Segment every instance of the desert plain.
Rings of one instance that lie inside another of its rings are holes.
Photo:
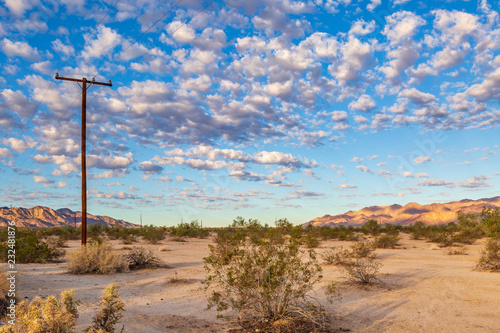
[[[500,332],[500,273],[473,270],[486,239],[477,240],[474,244],[465,246],[467,255],[448,255],[448,248],[441,248],[424,240],[412,240],[408,234],[401,234],[400,246],[395,249],[376,249],[377,257],[382,264],[379,277],[380,283],[366,287],[348,282],[338,267],[326,264],[319,258],[323,271],[323,279],[315,287],[313,295],[318,298],[332,316],[334,332]],[[188,238],[185,243],[168,238],[156,244],[140,242],[133,245],[124,245],[117,241],[110,241],[114,249],[124,252],[132,246],[144,246],[167,264],[166,268],[148,269],[108,275],[69,275],[64,262],[41,264],[18,264],[18,298],[28,300],[36,296],[58,295],[63,290],[75,289],[75,299],[80,300],[79,317],[76,331],[80,332],[87,326],[96,310],[102,290],[110,283],[115,283],[119,288],[119,293],[126,306],[123,318],[118,326],[118,331],[154,333],[167,332],[231,332],[239,327],[234,321],[218,318],[215,309],[207,310],[207,299],[209,292],[205,287],[205,272],[203,260],[208,254],[208,246],[212,241],[211,237],[204,239]],[[324,289],[332,281],[338,281],[338,290],[341,297],[332,303],[327,302]],[[340,246],[347,247],[353,242],[326,240],[316,250],[319,254],[333,247]],[[70,253],[80,247],[80,241],[69,241],[66,251]],[[236,314],[227,311],[228,316]]]

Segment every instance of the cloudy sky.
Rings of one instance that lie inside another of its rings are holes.
[[[80,127],[81,89],[75,82],[54,81],[54,75],[114,82],[112,87],[91,86],[87,93],[89,212],[137,222],[141,213],[145,224],[170,225],[197,219],[208,225],[228,225],[235,216],[251,217],[272,224],[275,218],[285,217],[297,224],[325,214],[337,214],[371,205],[443,202],[499,196],[500,174],[500,24],[498,0],[445,1],[375,0],[248,1],[232,0],[203,1],[113,0],[90,1],[76,0],[1,0],[0,11],[0,206],[32,207],[36,205],[80,210]]]

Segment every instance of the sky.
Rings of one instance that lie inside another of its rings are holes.
[[[92,85],[87,89],[87,140],[88,212],[140,223],[169,226],[193,220],[203,221],[203,226],[226,226],[236,217],[255,218],[272,225],[277,218],[286,218],[296,225],[326,214],[334,215],[373,205],[444,202],[499,196],[500,174],[500,32],[499,1],[323,0],[300,1],[240,0],[195,1],[119,0],[84,1],[80,0],[0,0],[0,206],[31,207],[38,205],[81,211],[80,135],[82,90],[77,83],[53,79],[55,75],[113,83],[112,87]]]

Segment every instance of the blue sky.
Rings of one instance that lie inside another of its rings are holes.
[[[500,21],[497,1],[382,1],[378,0],[254,1],[165,1],[147,0],[73,1],[2,0],[0,10],[0,205],[31,207],[37,205],[80,210],[80,122],[81,90],[76,83],[53,80],[56,71],[60,76],[112,81],[113,87],[92,86],[87,93],[89,212],[138,222],[140,213],[147,224],[170,225],[197,219],[210,226],[228,225],[235,216],[251,217],[272,224],[275,219],[285,217],[297,224],[325,214],[337,214],[371,205],[442,202],[497,196],[500,183],[500,105]]]

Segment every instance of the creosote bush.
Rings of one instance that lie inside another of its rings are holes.
[[[344,249],[343,247],[335,247],[325,251],[321,256],[323,260],[324,260],[326,264],[335,265],[342,265],[348,261],[352,256],[352,251],[348,249]]]
[[[376,238],[374,242],[374,247],[377,248],[386,248],[395,249],[399,244],[399,239],[401,239],[397,236],[391,235],[383,235],[381,236]]]
[[[163,261],[156,257],[151,250],[147,250],[142,247],[133,247],[128,253],[124,255],[124,256],[128,263],[130,269],[137,269],[151,267],[157,267],[164,266]]]
[[[375,248],[373,242],[367,242],[357,241],[351,245],[351,257],[356,258],[369,258],[377,256],[374,252]]]
[[[341,267],[345,273],[347,279],[353,282],[364,284],[372,284],[379,281],[377,275],[379,270],[382,265],[379,261],[372,257],[370,258],[360,258],[344,263]]]
[[[495,271],[500,271],[500,239],[488,239],[488,240],[483,250],[476,266],[477,269]]]
[[[300,249],[300,244],[296,242],[287,242],[283,244],[275,244],[267,241],[249,246],[238,246],[234,251],[225,257],[211,248],[209,257],[204,258],[207,275],[206,280],[207,288],[213,287],[214,289],[208,301],[208,308],[216,307],[217,311],[224,311],[230,309],[236,310],[243,319],[242,325],[246,325],[253,329],[261,329],[267,332],[283,331],[283,327],[279,328],[281,323],[289,323],[285,331],[294,332],[294,328],[308,326],[308,332],[313,327],[324,326],[324,313],[318,303],[309,294],[313,287],[321,278],[321,268],[318,263],[315,252]],[[307,257],[303,261],[300,257]]]
[[[65,251],[48,244],[48,243],[40,240],[36,233],[29,231],[20,230],[18,229],[16,233],[16,263],[41,263],[54,261],[64,256]],[[0,258],[2,262],[7,262],[10,247],[8,245],[8,241],[5,241],[0,244]]]
[[[129,269],[129,265],[126,259],[121,255],[112,250],[111,246],[106,243],[99,244],[92,242],[69,254],[68,268],[68,272],[72,274],[111,274],[119,272],[128,271]]]

